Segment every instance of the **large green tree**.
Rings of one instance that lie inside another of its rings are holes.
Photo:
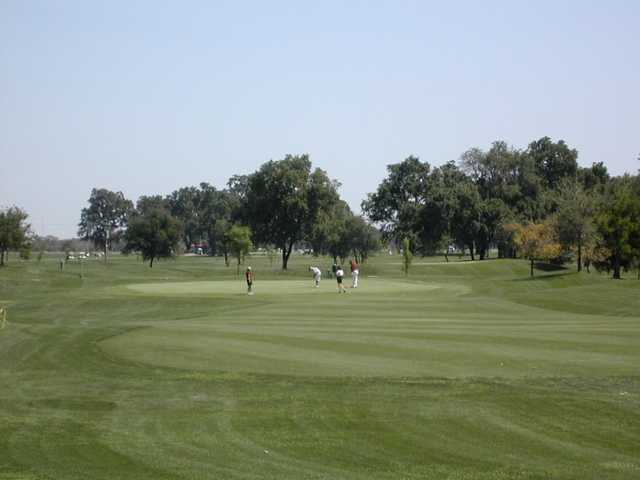
[[[526,155],[533,160],[537,172],[544,180],[548,188],[555,188],[564,177],[576,177],[578,169],[577,159],[578,153],[576,149],[571,149],[562,139],[557,142],[553,142],[550,138],[546,136],[530,143],[526,151]]]
[[[294,244],[300,241],[313,230],[313,225],[323,212],[330,211],[334,203],[339,199],[336,183],[330,180],[324,171],[318,169],[311,171],[311,162],[308,155],[293,156],[288,154],[283,160],[266,162],[257,172],[250,175],[247,183],[246,204],[249,221],[256,241],[265,244],[273,244],[282,250],[282,269],[286,270]]]
[[[229,266],[229,257],[230,251],[229,236],[230,230],[234,224],[240,222],[242,204],[239,196],[230,190],[220,190],[207,183],[200,183],[200,190],[199,215],[201,231],[205,233],[208,241],[211,254],[220,254],[224,256],[226,265]]]
[[[595,201],[593,195],[586,192],[581,184],[574,179],[568,178],[559,184],[559,188],[556,193],[557,211],[553,218],[553,224],[558,240],[566,252],[575,248],[577,259],[577,270],[582,272],[582,264],[583,250],[593,236],[594,230]]]
[[[171,214],[176,218],[180,219],[184,227],[183,232],[183,243],[187,249],[202,239],[202,223],[200,219],[201,211],[200,204],[201,196],[201,192],[197,187],[192,186],[188,187],[183,187],[173,192],[167,197],[167,201]]]
[[[605,265],[607,269],[613,270],[613,279],[621,279],[621,269],[630,267],[640,255],[640,181],[625,174],[625,177],[614,179],[608,184],[605,194],[596,214],[595,221],[597,231],[601,239],[601,245],[609,254]]]
[[[380,183],[375,193],[370,193],[362,204],[362,210],[371,221],[379,224],[385,240],[393,240],[400,244],[403,238],[415,238],[417,233],[420,229],[422,211],[428,195],[428,185],[431,168],[428,162],[421,162],[418,157],[410,156],[400,163],[387,165],[388,176]]]
[[[102,248],[106,263],[112,242],[118,238],[125,229],[129,215],[133,208],[133,203],[124,197],[123,192],[115,192],[105,189],[98,189],[94,188],[88,201],[89,206],[82,210],[78,233],[84,240],[92,241],[97,248]]]
[[[149,261],[149,266],[152,267],[155,259],[169,258],[176,254],[182,235],[182,225],[180,221],[171,215],[168,210],[159,206],[139,203],[139,208],[130,216],[128,227],[124,237],[126,242],[124,249],[125,254],[133,251],[140,252],[144,261]]]
[[[348,229],[349,221],[354,217],[347,203],[340,200],[329,210],[321,210],[312,226],[307,238],[313,249],[315,255],[325,254],[331,256],[336,263],[338,257],[344,260],[350,251],[350,246]]]
[[[25,211],[17,207],[11,207],[0,211],[0,266],[4,266],[7,258],[9,250],[21,250],[29,240],[30,225],[25,222],[28,216]]]

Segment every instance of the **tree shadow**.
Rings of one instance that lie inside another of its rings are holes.
[[[559,273],[545,274],[534,275],[533,277],[529,276],[526,277],[513,279],[512,281],[517,282],[538,281],[542,281],[549,280],[577,275],[579,273],[565,270]],[[555,273],[559,270],[554,270]]]
[[[563,271],[567,271],[568,267],[565,266],[560,264],[555,264],[543,262],[538,262],[534,264],[534,268],[543,271],[548,272]]]

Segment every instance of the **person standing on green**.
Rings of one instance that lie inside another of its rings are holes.
[[[254,275],[251,266],[248,266],[245,272],[245,276],[247,284],[248,291],[247,292],[248,295],[253,295],[252,286],[254,278]]]
[[[338,288],[338,293],[346,293],[347,291],[343,285],[343,282],[344,272],[341,266],[338,266],[335,275],[336,273],[336,277]]]

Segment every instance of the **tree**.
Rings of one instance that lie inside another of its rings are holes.
[[[385,240],[394,240],[399,242],[406,237],[414,238],[416,233],[420,231],[420,216],[428,194],[429,177],[431,172],[431,166],[426,162],[421,162],[418,157],[410,156],[400,163],[388,165],[387,170],[388,174],[378,187],[376,192],[368,194],[367,198],[362,204],[362,210],[372,222],[381,223],[381,231]]]
[[[593,235],[594,228],[593,221],[595,206],[593,195],[586,193],[581,184],[571,179],[566,179],[560,183],[560,187],[556,193],[558,208],[553,220],[553,226],[559,241],[565,250],[576,249],[577,257],[577,272],[582,271],[582,259],[583,249]]]
[[[575,178],[578,168],[577,160],[578,154],[577,150],[569,148],[562,139],[555,143],[547,136],[530,143],[525,154],[533,160],[537,173],[544,179],[548,188],[554,189],[563,178],[567,177],[571,177]]]
[[[25,222],[28,217],[26,212],[17,207],[11,207],[0,212],[0,266],[4,266],[7,258],[8,260],[8,251],[12,249],[22,251],[26,244],[29,244],[30,225]]]
[[[482,260],[488,257],[490,247],[496,240],[498,235],[498,231],[504,220],[510,215],[507,207],[501,199],[495,198],[490,198],[480,203],[479,212],[477,243],[480,259]]]
[[[518,246],[516,242],[517,235],[522,227],[520,224],[513,222],[503,222],[498,228],[496,232],[496,241],[498,249],[498,254],[499,258],[516,258]]]
[[[264,244],[274,244],[282,250],[282,269],[286,270],[294,244],[312,232],[314,225],[323,212],[328,212],[339,198],[337,191],[337,183],[329,179],[324,171],[317,169],[311,173],[311,162],[308,155],[295,156],[288,155],[281,161],[270,161],[262,165],[259,170],[249,176],[246,198],[247,214],[255,240]]]
[[[553,236],[553,230],[550,224],[545,223],[539,224],[530,224],[522,228],[516,233],[515,242],[519,249],[523,257],[530,260],[530,274],[532,278],[534,274],[534,261],[547,260],[559,257],[561,251],[561,247],[555,240]]]
[[[331,256],[336,263],[339,256],[343,261],[349,253],[351,249],[348,227],[353,215],[347,203],[341,200],[334,204],[332,210],[324,210],[320,211],[307,236],[315,254],[326,254]]]
[[[104,253],[105,263],[112,243],[123,231],[127,224],[128,217],[133,207],[132,202],[124,197],[123,192],[113,192],[106,189],[96,189],[94,188],[88,201],[89,207],[82,209],[78,233],[83,239],[92,241],[97,248],[102,248]]]
[[[169,206],[170,213],[181,221],[183,225],[183,243],[187,249],[202,239],[202,223],[200,218],[201,212],[200,201],[201,203],[201,193],[197,187],[190,186],[181,188],[171,193],[166,199]]]
[[[424,204],[420,210],[418,222],[418,237],[421,243],[421,250],[423,254],[432,254],[441,249],[445,252],[445,259],[448,263],[448,253],[449,245],[455,241],[453,234],[454,225],[453,221],[458,207],[457,187],[460,182],[469,181],[464,173],[451,162],[434,169],[425,184],[427,188],[425,193]]]
[[[638,179],[632,179],[629,175],[610,182],[595,218],[596,229],[601,239],[601,247],[609,251],[609,257],[606,265],[607,269],[613,270],[613,279],[621,279],[621,269],[630,267],[635,258],[640,257],[640,190]]]
[[[610,178],[606,166],[601,162],[594,162],[590,168],[578,168],[578,179],[582,184],[585,190],[597,190],[601,191],[608,182]]]
[[[481,225],[480,220],[480,214],[482,203],[477,187],[472,182],[468,181],[459,184],[456,188],[455,192],[456,198],[456,208],[452,217],[452,235],[458,245],[468,246],[472,260],[476,260],[474,254]]]
[[[411,251],[411,246],[409,238],[404,238],[402,242],[403,248],[402,253],[403,257],[402,270],[407,277],[413,260],[413,255]]]
[[[202,232],[206,234],[209,244],[211,255],[220,254],[224,256],[226,266],[229,266],[229,232],[233,224],[237,222],[239,218],[240,202],[238,197],[227,190],[218,190],[207,183],[200,183],[200,189],[199,218]]]
[[[155,259],[172,257],[176,252],[182,236],[182,224],[165,209],[156,207],[152,207],[145,210],[135,212],[131,217],[125,236],[126,243],[123,251],[126,253],[134,251],[140,252],[144,261],[150,261],[149,266],[152,267]]]
[[[364,263],[371,254],[380,249],[380,235],[377,229],[366,222],[364,218],[360,216],[353,216],[347,223],[346,233],[351,251],[357,263]]]
[[[251,231],[248,226],[234,225],[229,229],[229,247],[232,254],[237,260],[237,275],[240,271],[240,265],[244,260],[245,257],[249,252],[252,247],[251,236]]]

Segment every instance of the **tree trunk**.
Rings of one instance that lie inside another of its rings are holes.
[[[223,252],[225,265],[227,267],[229,267],[229,263],[228,252],[226,250]]]
[[[616,253],[613,258],[613,268],[614,272],[613,275],[613,279],[621,279],[620,271],[621,269],[619,256]]]
[[[473,261],[475,260],[474,253],[474,242],[472,242],[469,246],[471,260]]]
[[[154,256],[151,256],[150,263],[150,268],[152,268],[154,260]]]
[[[450,262],[449,261],[448,256],[448,249],[445,249],[444,258],[445,256],[446,263]]]
[[[581,272],[582,270],[582,246],[581,242],[578,242],[578,249],[577,268],[578,272]]]
[[[4,256],[5,252],[3,248],[1,251],[0,249],[0,266],[4,266],[5,264],[4,260]]]
[[[530,261],[530,276],[533,277],[534,275],[534,261],[532,258]]]
[[[108,247],[108,242],[105,241],[104,246],[103,253],[104,251],[104,260],[105,264],[107,263]]]
[[[283,244],[282,249],[282,270],[287,270],[288,262],[292,250],[293,244],[293,242],[290,243],[288,247],[287,248],[287,243],[286,240]]]

